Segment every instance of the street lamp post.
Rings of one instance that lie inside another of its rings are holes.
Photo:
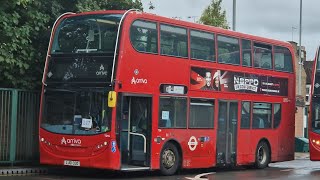
[[[235,31],[236,31],[236,0],[233,0],[233,18],[232,23],[233,21],[232,30]]]
[[[299,70],[298,85],[298,95],[302,96],[300,95],[302,95],[301,90],[301,85],[303,84],[301,84],[302,68],[303,63],[301,57],[301,42],[302,26],[302,0],[300,0],[300,17],[299,32]]]

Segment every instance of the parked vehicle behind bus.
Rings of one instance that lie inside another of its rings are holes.
[[[309,147],[310,155],[310,160],[315,161],[319,161],[320,159],[320,95],[320,87],[319,89],[320,83],[320,72],[319,53],[319,49],[318,47],[315,57],[313,69],[311,90],[310,101],[310,110],[308,126]]]

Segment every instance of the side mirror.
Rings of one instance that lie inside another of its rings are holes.
[[[108,107],[112,108],[116,106],[116,98],[117,100],[116,96],[116,92],[114,91],[110,91],[108,94]]]

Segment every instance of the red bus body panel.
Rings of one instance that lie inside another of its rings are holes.
[[[150,165],[151,169],[160,169],[160,154],[164,144],[169,141],[174,141],[178,143],[182,153],[182,168],[204,168],[216,166],[216,141],[218,122],[218,113],[214,113],[214,128],[210,129],[170,129],[158,128],[160,87],[161,84],[170,84],[183,85],[190,88],[190,79],[191,67],[215,68],[230,71],[238,71],[256,74],[262,74],[277,77],[287,78],[289,86],[288,91],[288,98],[278,96],[224,92],[218,93],[203,91],[189,90],[186,96],[193,97],[215,99],[215,112],[218,112],[218,99],[227,100],[267,102],[282,102],[282,119],[279,127],[275,129],[240,129],[240,123],[238,123],[237,136],[237,165],[246,165],[254,163],[257,144],[262,139],[268,140],[271,148],[271,162],[290,160],[294,159],[294,124],[295,94],[295,73],[286,73],[267,70],[235,66],[209,62],[152,54],[139,53],[132,46],[130,39],[130,26],[136,19],[140,19],[206,31],[215,33],[225,35],[287,47],[293,55],[293,50],[290,44],[279,41],[244,34],[218,28],[170,19],[145,13],[134,12],[128,14],[122,26],[121,41],[120,40],[116,79],[118,83],[121,83],[121,89],[118,84],[115,88],[116,93],[124,93],[150,95],[152,96],[152,130],[150,160]],[[115,140],[115,123],[116,111],[114,107],[111,132],[104,134],[89,136],[84,136],[52,134],[40,128],[40,138],[43,138],[52,144],[51,147],[44,143],[40,143],[40,151],[41,163],[46,164],[63,165],[63,160],[80,160],[83,167],[89,167],[118,170],[120,169],[121,163],[119,149],[114,153],[111,152],[110,143]],[[199,142],[196,149],[192,151],[189,143],[191,136],[198,137],[209,137],[210,140],[205,142]],[[61,141],[63,138],[68,139],[81,139],[81,147],[62,146]],[[102,151],[94,152],[95,145],[106,141],[109,143]],[[142,83],[136,84],[132,83],[133,77],[147,80],[147,83]],[[153,142],[156,137],[161,137],[162,141],[159,143]],[[240,122],[241,111],[238,111],[238,122]],[[139,71],[139,75],[135,75],[135,70]]]
[[[104,169],[111,169],[115,170],[120,169],[120,154],[118,148],[114,154],[111,150],[111,145],[112,139],[109,134],[104,134],[93,136],[79,136],[58,134],[52,135],[53,134],[42,129],[40,131],[41,137],[45,137],[45,141],[49,143],[40,143],[40,148],[41,152],[40,161],[41,164],[64,165],[64,160],[76,160],[81,162],[81,167],[86,167]],[[107,142],[108,144],[102,148],[99,149],[95,147],[103,142]],[[67,144],[62,144],[62,139],[66,140]]]
[[[308,132],[309,144],[310,160],[315,161],[320,161],[320,145],[315,142],[320,141],[320,134],[318,134],[314,132],[312,132],[312,117],[313,101],[314,91],[315,79],[317,71],[317,64],[319,60],[318,61],[319,49],[318,47],[314,60],[314,62],[312,72],[312,76],[310,100],[310,104],[309,111],[310,113],[308,119]]]

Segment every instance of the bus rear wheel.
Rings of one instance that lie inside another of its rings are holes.
[[[256,151],[255,162],[255,167],[259,169],[262,169],[267,167],[270,161],[270,151],[269,147],[266,142],[262,141],[258,144]]]
[[[167,175],[173,175],[177,171],[179,167],[180,159],[179,153],[176,146],[174,144],[170,143],[166,143],[163,148],[161,152],[160,161],[160,170],[162,174]]]

